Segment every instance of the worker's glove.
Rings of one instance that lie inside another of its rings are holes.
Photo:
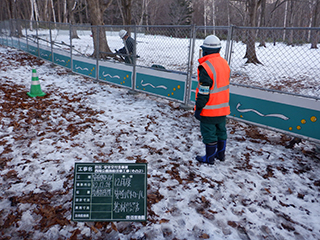
[[[200,110],[196,110],[194,113],[195,118],[200,121],[201,119],[201,115],[200,117],[201,111]]]

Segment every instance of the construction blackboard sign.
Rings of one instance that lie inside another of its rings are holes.
[[[74,176],[74,185],[72,211],[72,221],[146,221],[147,217],[147,163],[75,163]]]

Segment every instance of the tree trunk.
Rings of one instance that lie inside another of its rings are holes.
[[[51,0],[51,4],[53,19],[54,23],[56,23],[56,16],[54,7],[53,0]]]
[[[131,25],[132,16],[131,13],[132,0],[117,0],[119,8],[122,18],[123,25]]]
[[[113,56],[113,55],[108,45],[104,28],[100,25],[104,25],[103,16],[104,12],[109,5],[110,7],[110,5],[112,1],[109,2],[109,4],[105,4],[104,5],[103,0],[87,0],[90,20],[92,27],[92,34],[94,46],[94,51],[92,55],[92,57],[96,57],[97,55],[97,49],[99,52],[99,58],[106,58],[109,56]]]
[[[265,16],[266,4],[266,0],[261,0],[261,5],[260,22],[260,27],[265,27]],[[266,38],[265,30],[259,30],[260,42],[259,48],[260,47],[266,47],[265,37]]]
[[[212,0],[212,24],[214,28],[216,25],[215,19],[216,19],[215,3],[215,0]],[[213,35],[215,35],[215,29],[213,29]]]
[[[68,22],[67,15],[67,0],[63,0],[63,20],[64,18],[63,22],[66,23]]]
[[[293,27],[293,23],[294,11],[294,1],[291,0],[290,3],[291,3],[290,6],[289,24],[289,27]],[[294,45],[293,40],[293,30],[290,30],[289,33],[288,44],[293,46]]]
[[[288,2],[287,0],[285,6],[284,20],[284,24],[283,25],[285,29],[287,26],[287,21],[288,7]],[[284,30],[283,35],[283,42],[285,42],[286,38],[286,30]]]
[[[141,15],[138,25],[143,25],[143,20],[145,15],[146,9],[146,0],[142,0],[141,13]]]
[[[317,27],[318,16],[320,9],[320,0],[316,0],[315,3],[314,8],[314,12],[312,22],[312,27]],[[319,31],[317,31],[313,30],[311,34],[311,48],[314,49],[318,49],[317,44],[319,40]]]
[[[247,32],[246,51],[245,58],[247,58],[247,63],[262,64],[258,59],[256,54],[255,41],[256,40],[255,35],[255,30],[250,28]],[[247,7],[249,18],[249,26],[254,27],[256,27],[256,24],[257,10],[259,6],[260,1],[258,0],[247,0]]]
[[[207,15],[208,15],[207,13],[209,9],[208,7],[207,0],[205,0],[204,3],[204,15],[203,13],[204,21],[204,27],[205,25],[204,31],[204,35],[207,36],[207,27],[206,29],[207,23],[207,17],[208,19]]]
[[[49,21],[48,5],[48,0],[45,0],[44,7],[44,19],[43,17],[44,21]]]
[[[19,37],[23,36],[22,35],[22,30],[20,25],[18,24],[20,23],[17,19],[19,18],[18,14],[17,3],[14,1],[9,0],[5,0],[5,3],[7,7],[7,14],[9,19],[10,19],[9,23],[10,31],[10,36]]]
[[[68,16],[69,22],[72,26],[73,25],[75,24],[75,20],[74,13],[75,12],[76,6],[75,7],[76,1],[74,0],[68,0],[68,14],[69,18]],[[71,38],[74,39],[79,39],[79,37],[77,33],[77,29],[74,27],[72,27],[71,34]]]
[[[58,15],[57,13],[58,17],[58,22],[61,23],[62,21],[62,17],[61,19],[62,14],[61,11],[60,0],[57,0],[57,7]]]

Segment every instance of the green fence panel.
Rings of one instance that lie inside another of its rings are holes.
[[[31,42],[29,42],[28,45],[28,52],[33,55],[38,57],[39,56],[38,51],[39,51],[37,45],[35,43]]]
[[[137,67],[136,84],[136,90],[148,93],[157,95],[177,101],[184,102],[186,80],[187,76],[184,74],[174,73],[160,70],[141,68]]]
[[[90,59],[83,57],[74,57],[72,63],[73,61],[73,71],[80,74],[95,78],[96,76],[96,61],[92,59]]]
[[[53,57],[53,61],[54,63],[67,68],[71,69],[71,59],[70,55],[66,55],[65,53],[59,51],[59,53],[56,53],[54,50]]]
[[[51,61],[52,61],[52,54],[51,49],[46,49],[45,47],[41,46],[39,49],[40,57],[44,59],[44,60]]]
[[[245,87],[235,86],[230,86],[230,104],[231,112],[230,116],[239,120],[263,126],[283,132],[288,134],[297,136],[315,141],[320,141],[320,105],[318,100],[311,98],[280,93]]]
[[[121,86],[131,88],[132,86],[132,71],[133,67],[122,64],[111,63],[105,62],[99,62],[99,79],[100,81],[104,81]]]

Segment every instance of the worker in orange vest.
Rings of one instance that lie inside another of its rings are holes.
[[[225,153],[227,136],[226,125],[226,116],[230,114],[229,99],[229,90],[230,68],[226,60],[220,56],[221,42],[219,38],[213,35],[211,35],[206,37],[201,47],[202,49],[202,56],[199,60],[198,75],[198,86],[196,90],[196,98],[195,111],[194,115],[196,119],[200,120],[200,129],[203,142],[206,147],[206,154],[203,156],[197,156],[196,159],[202,163],[214,164],[216,158],[221,161],[225,161]]]

